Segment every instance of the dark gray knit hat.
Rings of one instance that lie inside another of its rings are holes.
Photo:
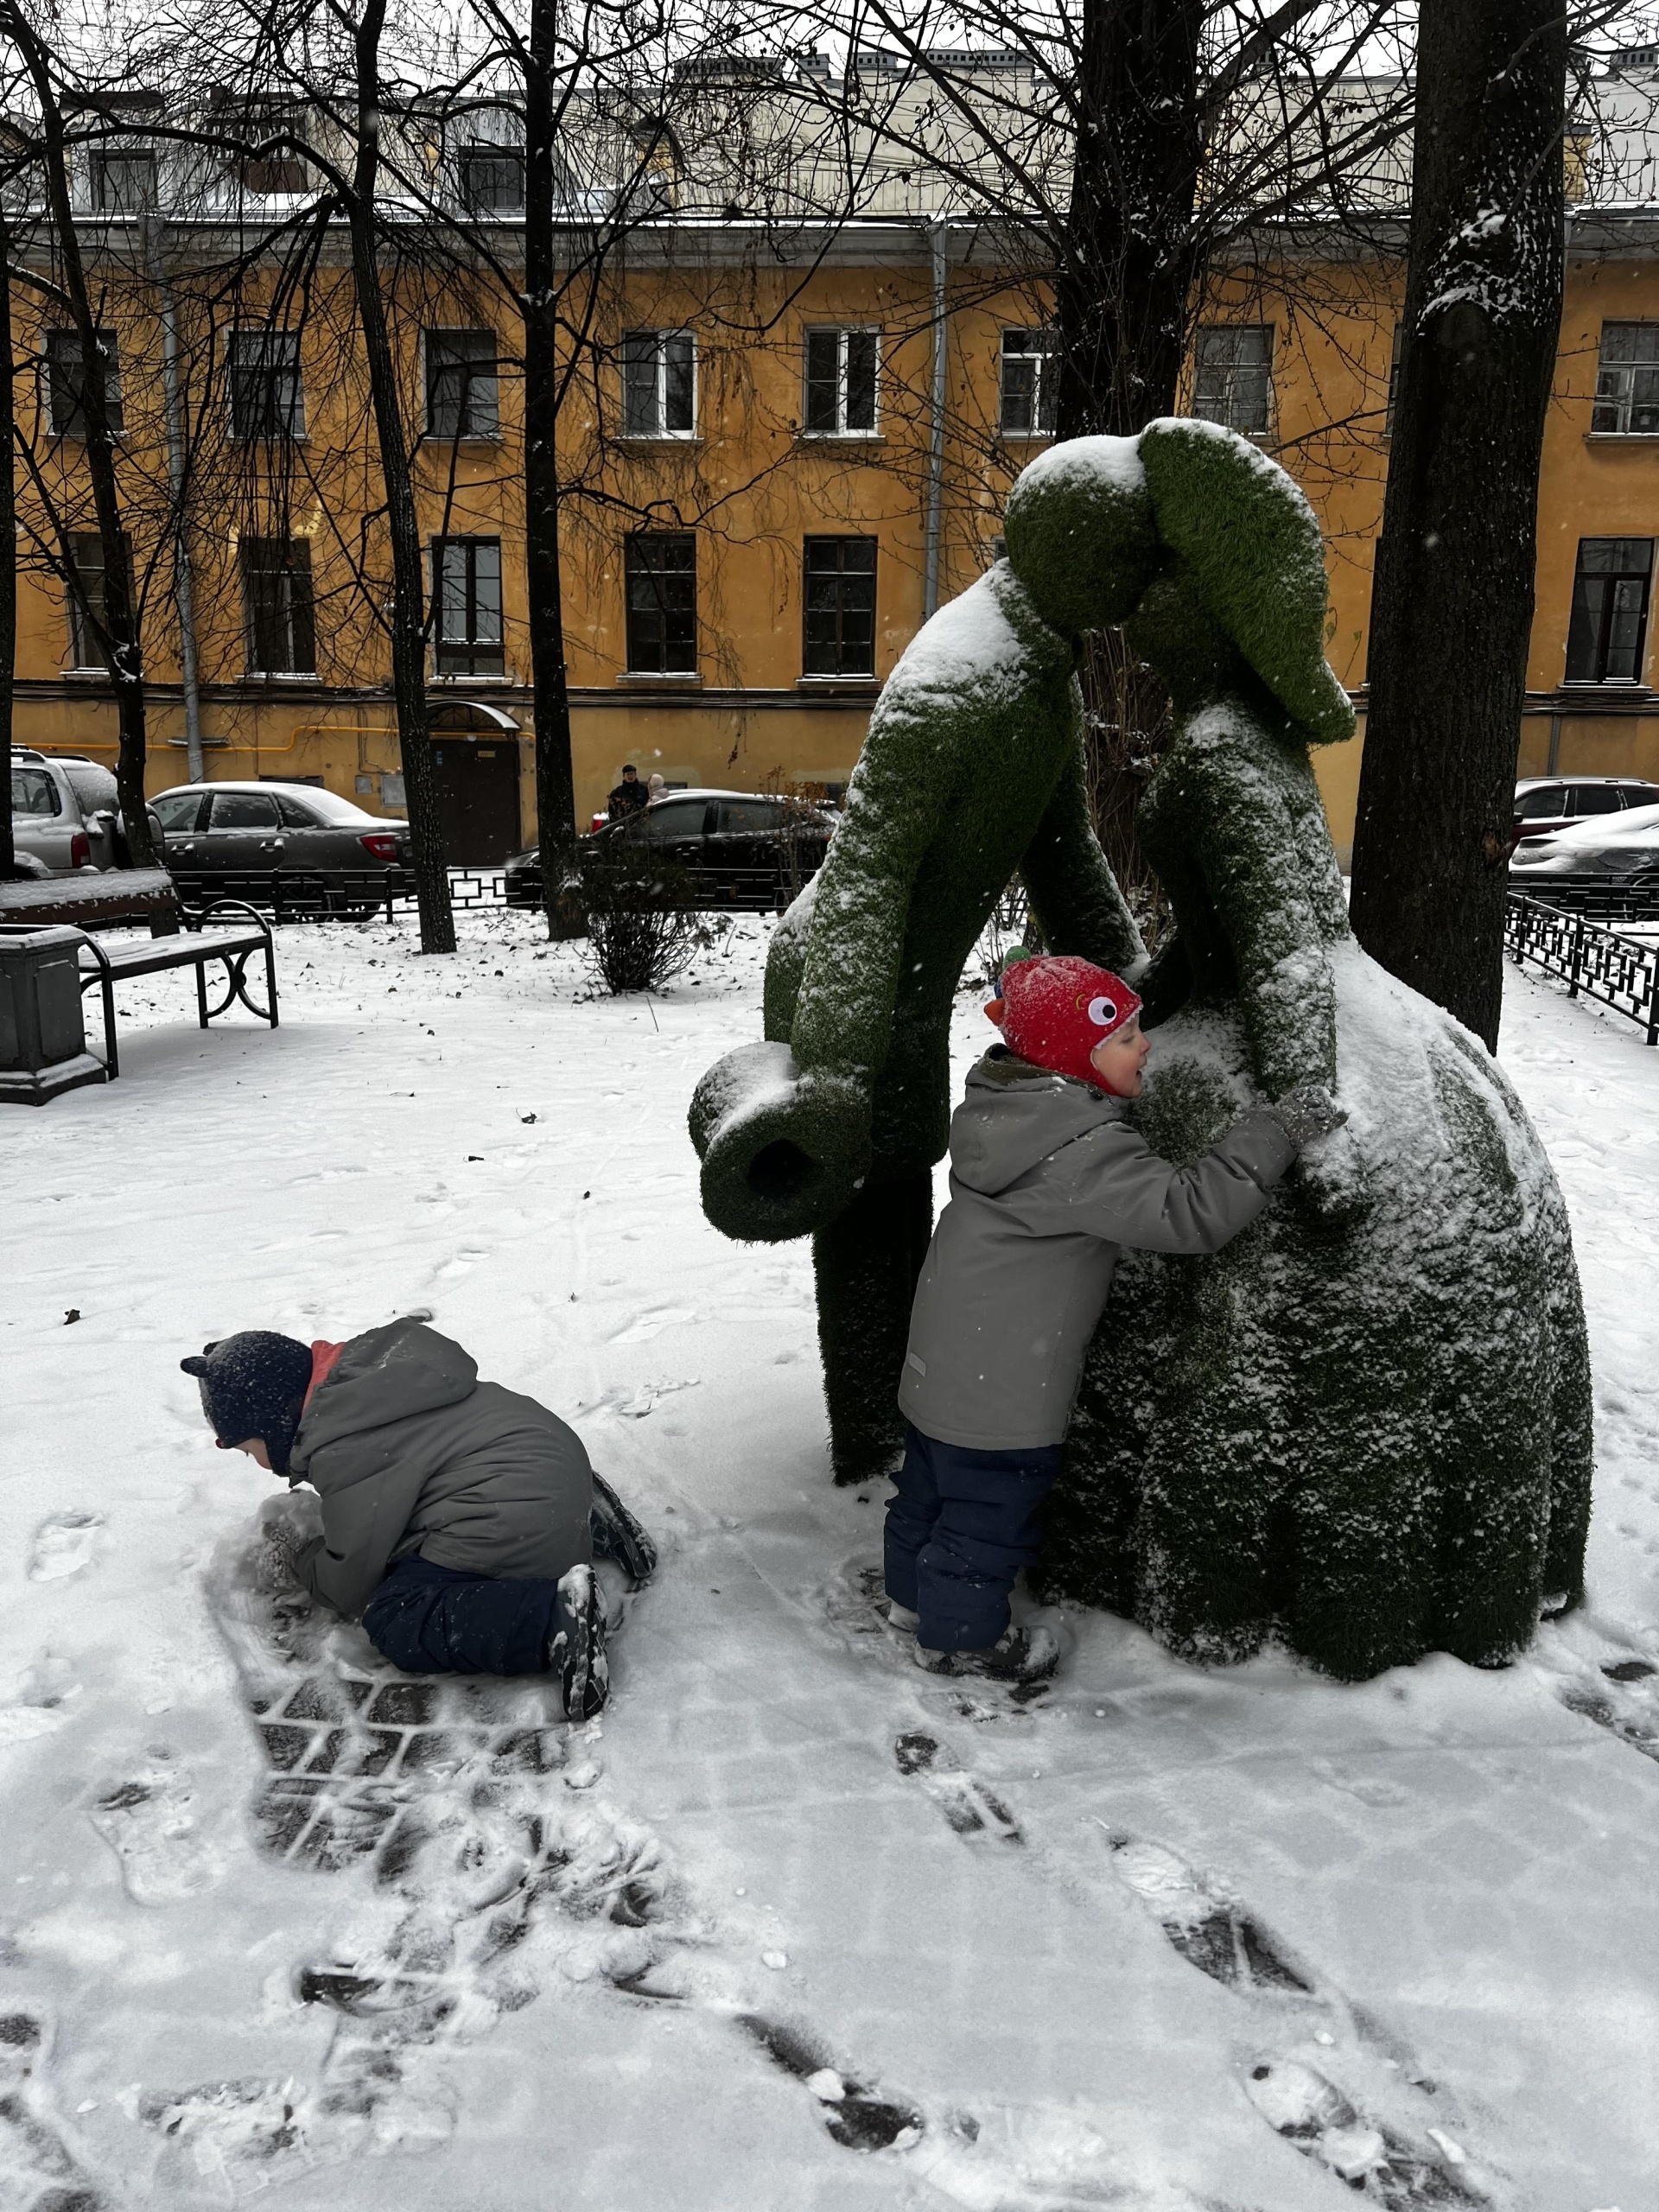
[[[181,1360],[181,1370],[198,1377],[204,1411],[222,1448],[231,1448],[257,1437],[264,1441],[273,1470],[285,1473],[312,1375],[312,1354],[306,1344],[276,1332],[249,1331],[207,1344],[203,1355]]]

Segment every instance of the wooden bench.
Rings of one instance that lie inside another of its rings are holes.
[[[235,899],[216,899],[197,907],[186,906],[164,869],[114,871],[0,885],[0,920],[41,925],[56,922],[77,928],[82,938],[79,957],[82,994],[98,988],[104,1014],[105,1080],[119,1077],[113,989],[118,982],[172,969],[194,967],[200,1028],[238,1002],[275,1028],[279,1021],[271,925],[254,908]],[[106,946],[94,931],[143,921],[151,931],[149,938]],[[250,994],[247,963],[257,953],[264,959],[265,1003]],[[223,996],[210,1007],[205,974],[211,963],[224,963]],[[228,926],[209,929],[207,925],[219,915],[240,918]]]

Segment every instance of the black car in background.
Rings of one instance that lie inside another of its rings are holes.
[[[579,867],[632,866],[650,856],[684,879],[698,904],[769,912],[788,903],[821,867],[838,818],[831,810],[792,797],[701,789],[674,791],[622,821],[607,823],[579,842]],[[507,862],[505,894],[507,905],[536,909],[543,902],[538,849],[533,848]]]

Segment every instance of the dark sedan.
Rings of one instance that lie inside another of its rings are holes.
[[[828,809],[788,796],[703,790],[673,792],[625,820],[608,823],[579,842],[579,864],[585,868],[647,851],[683,874],[698,905],[771,912],[789,902],[821,867],[838,817]],[[505,898],[511,906],[539,907],[543,895],[538,848],[512,859],[505,870]]]
[[[270,782],[218,782],[175,787],[151,801],[152,814],[160,820],[165,843],[165,863],[176,881],[197,895],[236,896],[319,910],[346,917],[371,912],[389,891],[408,888],[409,831],[406,823],[373,816],[344,798],[312,785]]]

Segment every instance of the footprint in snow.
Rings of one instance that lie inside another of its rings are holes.
[[[1598,1658],[1576,1649],[1566,1635],[1544,1633],[1535,1648],[1535,1663],[1561,1704],[1573,1713],[1595,1724],[1648,1758],[1659,1762],[1659,1665],[1639,1653],[1608,1645],[1606,1656]]]
[[[108,2202],[76,2158],[56,2123],[41,2076],[48,2043],[43,2022],[30,2012],[0,2012],[0,2204],[31,2212],[106,2212]]]
[[[1452,2212],[1494,2202],[1492,2185],[1452,2136],[1428,2123],[1421,2104],[1434,2090],[1385,2040],[1265,1929],[1219,1878],[1200,1873],[1173,1851],[1156,1842],[1121,1835],[1111,1839],[1113,1872],[1155,1917],[1166,1940],[1181,1957],[1274,2021],[1277,2048],[1263,2052],[1247,2067],[1242,2087],[1255,2111],[1294,2147],[1389,2212]],[[1350,2078],[1346,2090],[1332,2077],[1339,2071]]]
[[[49,1517],[38,1527],[32,1542],[28,1572],[30,1580],[43,1582],[64,1579],[85,1568],[102,1547],[106,1523],[104,1515],[86,1510],[67,1510]]]
[[[899,1735],[894,1745],[894,1757],[900,1775],[918,1779],[922,1789],[939,1807],[952,1830],[969,1841],[993,1840],[1020,1846],[1025,1840],[1017,1821],[1006,1805],[976,1777],[962,1770],[954,1754],[930,1734],[918,1732]]]
[[[326,1873],[356,1866],[369,1873],[378,1898],[291,1974],[291,1999],[335,2015],[334,2029],[315,2082],[216,2082],[150,2096],[143,2116],[207,2170],[219,2161],[237,2187],[263,2186],[276,2171],[429,2145],[453,2132],[456,2100],[443,2079],[446,2050],[535,1999],[549,1971],[607,1979],[631,1997],[673,2002],[664,1873],[655,1837],[605,1802],[586,1737],[564,1723],[553,1685],[539,1679],[416,1678],[389,1667],[362,1634],[292,1589],[272,1586],[268,1524],[274,1513],[302,1536],[313,1531],[315,1501],[297,1496],[266,1510],[266,1525],[222,1547],[207,1577],[207,1599],[234,1661],[270,1770],[251,1809],[257,1843],[283,1863]]]
[[[91,1821],[119,1859],[124,1885],[134,1902],[143,1906],[166,1906],[198,1894],[218,1880],[221,1869],[198,1827],[191,1777],[165,1753],[156,1752],[135,1774],[101,1790],[89,1808]]]

